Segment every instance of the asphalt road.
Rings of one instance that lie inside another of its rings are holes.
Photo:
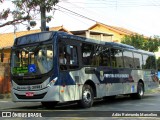
[[[66,119],[71,117],[71,118],[75,120],[88,119],[99,119],[104,119],[109,118],[113,120],[116,119],[120,119],[122,120],[122,118],[127,120],[130,119],[134,119],[139,120],[144,119],[153,120],[160,119],[160,88],[156,89],[158,90],[145,94],[144,98],[140,100],[134,100],[127,96],[118,96],[116,99],[112,100],[105,100],[99,99],[94,102],[93,107],[85,109],[83,109],[75,104],[77,103],[68,103],[58,104],[55,108],[51,109],[44,108],[41,104],[42,103],[33,103],[29,102],[23,103],[13,103],[10,99],[4,100],[0,100],[0,116],[2,116],[2,112],[11,112],[12,116],[13,117],[17,118],[17,116],[22,117],[36,117],[34,116],[41,117],[42,115],[42,118],[49,117],[46,119],[52,119],[56,117],[56,119]]]

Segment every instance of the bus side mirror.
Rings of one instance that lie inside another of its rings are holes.
[[[4,60],[4,53],[2,49],[1,56],[1,62],[5,61]]]

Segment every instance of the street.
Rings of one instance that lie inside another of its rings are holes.
[[[76,103],[64,103],[58,104],[55,108],[51,109],[44,108],[39,102],[35,103],[32,102],[14,103],[9,99],[5,100],[1,99],[0,102],[0,111],[3,112],[14,112],[26,114],[34,113],[38,115],[39,112],[41,117],[50,117],[48,118],[54,117],[62,117],[63,119],[66,117],[89,117],[91,120],[91,117],[112,117],[112,119],[117,118],[125,117],[125,119],[128,114],[131,114],[129,117],[132,115],[140,115],[140,113],[149,115],[148,117],[140,116],[145,118],[146,119],[150,118],[158,119],[155,114],[160,115],[160,89],[159,87],[156,91],[152,92],[146,93],[143,99],[139,100],[134,100],[127,96],[118,96],[116,99],[112,100],[104,100],[100,99],[96,100],[91,108],[85,109],[80,108]],[[122,116],[123,112],[127,114],[126,116]]]

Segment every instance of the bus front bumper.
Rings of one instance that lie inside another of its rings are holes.
[[[11,93],[12,97],[12,101],[15,102],[36,102],[51,101],[60,101],[59,96],[59,86],[51,86],[53,87],[48,87],[44,89],[36,91],[19,91],[15,89],[12,88]]]

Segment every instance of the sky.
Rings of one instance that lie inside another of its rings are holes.
[[[58,26],[62,26],[69,30],[82,30],[86,29],[95,24],[95,21],[103,23],[107,25],[110,25],[125,28],[146,36],[150,36],[159,35],[160,37],[160,0],[60,0],[56,7],[55,5],[55,10],[50,12],[51,13],[47,13],[47,15],[52,15],[53,17],[52,21],[49,23],[47,23],[47,26],[52,27]],[[10,0],[6,0],[6,2],[2,4],[0,4],[0,11],[5,8],[6,10],[6,6],[11,7],[9,8],[14,9],[15,7],[11,2]],[[0,28],[0,33],[13,32],[15,27],[11,26],[5,26],[7,27]],[[22,31],[26,30],[26,25],[18,24],[20,25],[16,25],[16,31]],[[33,29],[39,29],[40,27],[40,17],[38,14],[36,19],[37,23],[36,27],[32,28]],[[12,19],[11,15],[7,20],[8,20]],[[6,21],[0,21],[0,24],[4,22]],[[81,17],[77,17],[79,16],[78,14],[82,15]],[[84,16],[88,18],[90,18],[89,19],[84,18]],[[75,16],[75,13],[79,13],[77,14]]]

